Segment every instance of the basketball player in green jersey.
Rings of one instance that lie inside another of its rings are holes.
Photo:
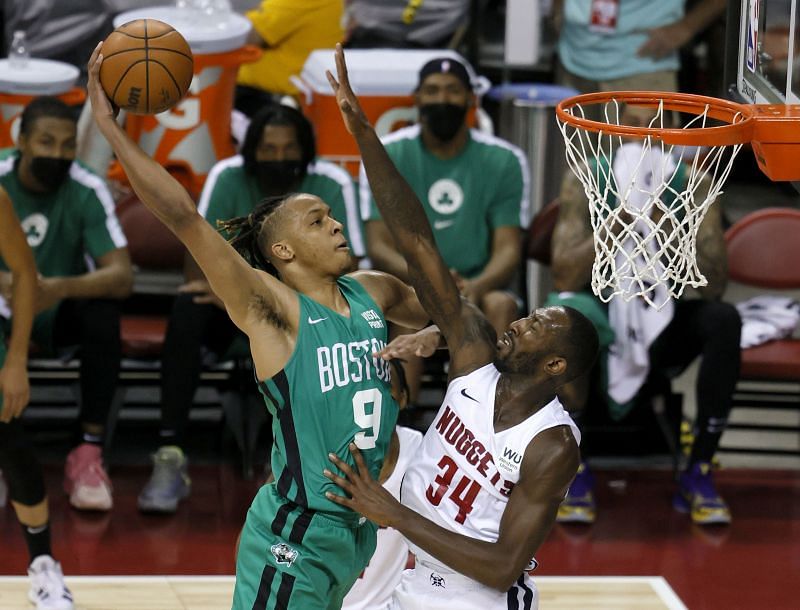
[[[272,466],[276,481],[260,489],[247,516],[239,549],[233,606],[236,610],[273,608],[302,609],[339,608],[344,595],[367,564],[376,544],[376,526],[325,497],[335,487],[323,474],[330,453],[350,460],[349,442],[361,447],[374,477],[378,475],[396,420],[397,406],[391,396],[389,367],[371,356],[386,343],[386,319],[418,328],[428,320],[411,289],[397,279],[384,273],[363,271],[344,276],[352,261],[340,223],[330,216],[330,207],[317,197],[302,193],[264,200],[249,216],[228,222],[225,228],[235,236],[230,245],[205,221],[184,189],[132,141],[115,121],[113,108],[98,82],[101,58],[98,45],[90,60],[88,89],[95,121],[114,150],[139,198],[186,246],[206,276],[215,294],[221,298],[232,321],[249,337],[256,376],[266,404],[273,416]],[[262,270],[274,269],[278,278]]]

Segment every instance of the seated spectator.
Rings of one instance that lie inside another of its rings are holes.
[[[291,75],[300,75],[305,61],[313,49],[332,48],[343,38],[343,30],[341,25],[343,8],[341,0],[262,0],[259,7],[245,14],[254,25],[248,42],[263,47],[263,54],[257,61],[242,65],[239,69],[235,108],[250,116],[272,96],[298,95],[299,91],[290,80]]]
[[[37,610],[69,610],[73,609],[72,596],[64,582],[60,564],[52,558],[48,504],[42,469],[31,449],[19,419],[29,400],[29,386],[26,366],[36,298],[36,268],[33,256],[6,192],[0,186],[0,258],[13,276],[11,307],[13,318],[7,350],[5,340],[5,324],[0,324],[0,467],[8,478],[10,499],[24,535],[29,555],[29,574],[31,581],[29,600],[36,605]]]
[[[499,138],[470,129],[467,123],[467,112],[477,104],[469,75],[464,65],[450,58],[439,58],[426,63],[420,71],[415,97],[420,119],[418,124],[402,129],[383,138],[388,154],[423,204],[445,263],[450,267],[464,296],[480,307],[498,334],[502,334],[519,313],[519,298],[508,289],[520,263],[521,249],[521,226],[526,226],[529,203],[529,180],[527,160],[520,149]],[[368,253],[374,267],[408,281],[407,265],[394,246],[393,239],[377,210],[362,166],[361,180],[361,210],[365,221]],[[411,358],[406,364],[413,403],[418,389],[420,360]]]
[[[34,254],[39,274],[33,341],[43,354],[54,354],[61,348],[78,346],[80,361],[80,412],[81,440],[67,458],[64,486],[75,509],[108,510],[112,507],[111,484],[102,463],[102,449],[105,427],[119,372],[121,356],[119,301],[131,293],[133,273],[125,239],[114,212],[114,203],[105,182],[76,161],[76,121],[73,110],[55,98],[41,97],[31,102],[22,113],[18,148],[0,152],[0,183],[8,192]],[[0,289],[7,299],[13,287],[12,276],[0,266]]]
[[[453,37],[461,26],[466,25],[469,14],[470,2],[466,0],[345,0],[345,14],[346,46],[350,48],[452,48]]]
[[[620,419],[628,413],[653,379],[679,374],[699,355],[701,359],[696,391],[697,416],[695,422],[696,434],[686,471],[681,474],[673,504],[677,510],[691,513],[692,520],[697,524],[730,523],[730,511],[716,490],[711,470],[711,462],[726,424],[739,371],[741,320],[734,306],[719,300],[727,283],[726,251],[722,227],[722,210],[718,202],[711,206],[697,236],[697,265],[708,280],[708,285],[669,303],[658,313],[639,298],[626,303],[616,297],[607,308],[591,293],[589,286],[595,253],[588,203],[579,181],[568,171],[560,193],[561,206],[552,241],[552,267],[555,292],[548,297],[547,305],[569,305],[585,314],[595,325],[601,340],[601,357],[592,375],[571,384],[558,395],[580,427],[583,409],[609,408],[613,419]],[[596,514],[592,476],[584,460],[557,515],[560,522],[593,522]],[[673,158],[675,173],[661,200],[672,206],[677,193],[685,189],[688,172],[683,161]],[[624,356],[633,341],[649,355],[649,370],[631,366]],[[649,112],[627,108],[620,124],[643,125],[649,122]],[[638,308],[640,324],[635,328],[618,308],[611,317],[622,322],[610,323],[609,311],[616,307]]]
[[[344,224],[344,231],[355,258],[365,254],[353,182],[349,174],[340,167],[316,158],[315,143],[311,123],[298,111],[288,106],[270,105],[259,112],[248,126],[241,154],[218,162],[209,173],[198,207],[201,214],[216,228],[218,221],[248,215],[262,199],[292,192],[307,192],[318,196],[331,206],[332,215]],[[216,299],[193,260],[187,258],[187,280],[173,306],[162,356],[161,423],[160,437],[162,445],[154,456],[154,470],[151,478],[139,496],[138,503],[140,510],[169,513],[176,511],[179,501],[189,495],[190,485],[184,451],[185,429],[202,366],[204,347],[219,358],[226,353],[238,337],[242,342],[247,340],[230,320],[220,301]],[[354,257],[353,268],[358,265]]]

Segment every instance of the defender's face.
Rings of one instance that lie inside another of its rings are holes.
[[[569,319],[564,309],[560,307],[537,308],[528,316],[511,323],[508,329],[497,341],[497,353],[496,364],[499,370],[504,372],[523,373],[533,373],[542,358],[557,351],[558,341],[561,334],[569,328]]]
[[[293,248],[298,259],[307,262],[320,270],[336,274],[340,274],[347,270],[351,264],[350,249],[343,232],[343,225],[332,216],[330,207],[318,197],[308,194],[301,194],[286,202],[288,215],[286,225],[288,240]]]

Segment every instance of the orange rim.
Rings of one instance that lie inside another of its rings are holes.
[[[621,92],[602,92],[579,95],[562,100],[556,107],[556,113],[560,121],[579,129],[611,135],[645,138],[652,137],[671,145],[688,146],[727,146],[741,144],[752,140],[755,121],[753,107],[723,99],[691,94],[653,91],[625,91]],[[655,108],[662,104],[665,110],[674,111],[700,116],[707,111],[707,117],[727,122],[727,125],[708,127],[690,127],[685,129],[627,126],[592,120],[576,116],[569,111],[573,107],[600,105],[612,101],[621,102],[639,107]]]

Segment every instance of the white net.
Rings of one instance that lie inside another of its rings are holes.
[[[626,301],[639,296],[658,310],[671,298],[679,298],[687,286],[702,287],[708,283],[697,265],[697,233],[710,206],[719,195],[741,145],[706,147],[683,147],[666,144],[654,136],[634,137],[587,130],[567,122],[558,121],[566,144],[566,155],[570,167],[582,184],[589,202],[591,223],[594,232],[595,256],[592,272],[592,290],[604,303],[619,295]],[[601,109],[604,122],[613,125],[629,125],[631,107],[612,99],[606,102],[585,107],[577,103],[565,110],[577,118],[589,118],[587,109]],[[647,110],[646,126],[661,129],[670,127],[673,121],[672,113],[664,109],[663,99],[656,109]],[[684,125],[686,129],[711,126],[707,107]],[[744,118],[737,115],[735,122]]]

